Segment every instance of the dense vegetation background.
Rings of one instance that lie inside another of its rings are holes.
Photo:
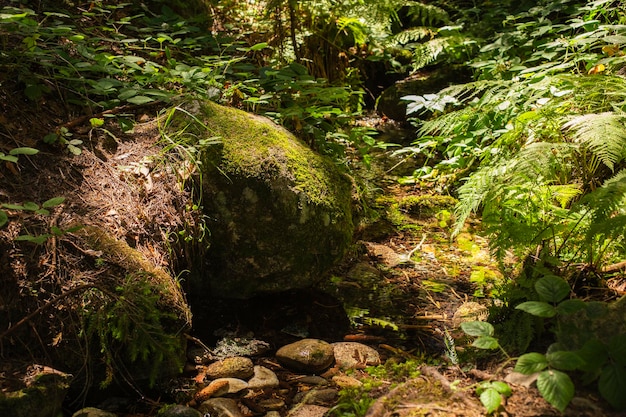
[[[183,97],[200,97],[268,116],[356,176],[355,166],[366,166],[382,151],[424,163],[399,180],[404,184],[421,183],[458,197],[455,234],[461,231],[467,219],[477,214],[508,280],[483,296],[497,300],[496,323],[468,323],[463,330],[476,338],[475,345],[508,360],[518,354],[516,369],[524,373],[539,372],[538,388],[548,401],[562,411],[574,395],[574,383],[594,383],[601,394],[616,409],[626,409],[626,328],[623,309],[626,218],[626,54],[626,6],[620,1],[468,1],[266,0],[120,2],[116,1],[60,2],[5,0],[0,2],[0,77],[6,114],[18,100],[46,115],[44,124],[32,128],[33,136],[10,141],[20,122],[0,115],[2,142],[0,157],[8,170],[17,169],[27,156],[43,150],[80,155],[83,141],[73,136],[72,128],[87,120],[91,130],[103,129],[104,120],[115,119],[122,130],[131,131],[134,121],[124,114],[140,106],[157,105],[164,108]],[[397,104],[406,106],[407,122],[416,134],[408,141],[394,145],[380,139],[374,126],[357,122],[375,110],[382,92],[399,80],[431,76],[451,70],[469,81],[457,85],[450,76],[434,92],[407,94]],[[64,198],[24,203],[2,195],[0,228],[21,219],[19,212],[45,215]],[[506,388],[489,386],[483,401],[490,412],[497,408]],[[44,233],[20,235],[19,240],[41,243],[64,231],[51,229]]]

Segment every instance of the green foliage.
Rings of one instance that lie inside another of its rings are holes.
[[[578,326],[565,327],[569,321],[579,322],[581,313],[591,320],[580,323],[582,327],[592,328],[597,327],[597,320],[606,320],[606,315],[596,302],[588,302],[578,299],[565,299],[572,293],[568,283],[558,276],[547,275],[535,281],[535,289],[540,301],[528,301],[520,304],[515,307],[539,318],[556,318],[556,331],[559,339],[567,340],[567,332],[573,332],[583,340],[582,345],[557,343],[550,346],[545,354],[534,352],[523,354],[518,358],[514,370],[527,375],[538,374],[537,387],[544,398],[556,408],[563,412],[573,397],[575,388],[572,380],[566,372],[582,371],[584,375],[582,379],[586,384],[597,380],[598,391],[615,409],[626,410],[626,403],[623,398],[623,390],[626,380],[626,368],[623,354],[626,347],[626,334],[620,333],[608,336],[589,333],[580,336]],[[460,326],[466,334],[477,337],[472,345],[481,349],[491,349],[499,343],[493,336],[493,328],[489,323],[479,322],[467,322]]]
[[[409,150],[442,161],[415,173],[435,177],[442,173],[466,172],[480,165],[459,190],[460,203],[457,209],[457,232],[471,212],[481,211],[497,255],[501,256],[509,249],[515,249],[522,256],[540,246],[550,248],[545,252],[570,262],[582,260],[596,266],[611,257],[618,260],[622,241],[617,237],[623,230],[621,213],[612,220],[602,216],[609,207],[619,207],[624,196],[617,188],[613,194],[601,190],[613,186],[622,175],[619,170],[624,159],[625,131],[623,107],[625,81],[621,76],[602,75],[554,74],[554,67],[526,73],[511,80],[482,80],[462,86],[453,86],[433,95],[408,97],[411,111],[430,110],[438,113],[435,118],[420,123],[420,138]],[[448,104],[464,106],[458,110],[440,114]],[[608,225],[618,232],[607,240]]]
[[[476,394],[478,395],[481,402],[485,408],[487,414],[492,414],[500,408],[503,402],[503,397],[509,397],[512,393],[510,386],[504,382],[500,381],[485,381],[480,383],[476,389]]]
[[[42,203],[41,205],[30,201],[20,204],[4,203],[0,204],[0,228],[5,226],[9,221],[9,214],[6,210],[19,214],[20,221],[23,221],[24,216],[38,215],[43,216],[50,216],[50,209],[57,207],[64,203],[65,197],[54,197]],[[66,233],[78,230],[81,226],[72,227],[66,230],[61,229],[55,225],[51,225],[48,233],[34,235],[29,233],[20,235],[15,238],[16,241],[22,241],[31,242],[37,244],[43,244],[50,238],[56,236],[61,236]]]
[[[182,338],[166,328],[176,320],[176,314],[165,311],[160,303],[161,295],[147,275],[135,274],[128,277],[125,283],[111,291],[101,289],[93,291],[85,297],[84,335],[89,339],[97,338],[104,363],[106,367],[106,377],[101,383],[102,387],[109,385],[118,372],[123,372],[128,364],[137,365],[149,370],[148,380],[152,386],[166,365],[181,371],[184,359],[180,354],[183,348]],[[136,379],[129,375],[122,375],[130,381]]]

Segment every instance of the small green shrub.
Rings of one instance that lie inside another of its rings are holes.
[[[626,347],[626,334],[619,333],[610,335],[587,333],[581,346],[558,343],[552,344],[545,354],[536,352],[526,353],[517,358],[515,370],[526,375],[538,374],[537,387],[542,396],[557,409],[563,412],[574,396],[575,386],[567,372],[583,371],[582,382],[587,383],[597,381],[597,388],[603,398],[617,410],[626,410],[626,400],[623,395],[626,389],[626,360],[624,355]],[[606,315],[602,314],[597,302],[587,302],[574,298],[570,299],[571,287],[564,279],[554,275],[546,275],[536,281],[534,288],[539,299],[524,302],[516,306],[517,309],[537,317],[557,320],[554,324],[557,334],[561,333],[560,338],[567,336],[560,327],[561,323],[569,321],[569,317],[584,312],[586,316],[599,320],[606,319]],[[484,322],[466,322],[460,326],[466,334],[476,337],[472,345],[480,349],[502,349],[494,334],[492,325]]]

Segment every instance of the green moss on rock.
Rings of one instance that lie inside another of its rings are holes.
[[[207,273],[211,291],[216,295],[244,298],[263,292],[273,292],[310,286],[322,278],[323,274],[342,256],[351,241],[353,230],[352,216],[351,183],[330,160],[317,154],[287,131],[267,119],[210,102],[193,101],[185,106],[187,112],[203,122],[208,129],[195,133],[219,137],[222,145],[211,148],[202,159],[203,189],[203,205],[207,216],[214,220],[210,225],[212,239]],[[172,123],[180,129],[185,122],[182,112],[179,120]]]

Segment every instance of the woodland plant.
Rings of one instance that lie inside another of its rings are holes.
[[[537,387],[544,398],[562,413],[575,395],[575,385],[568,373],[579,372],[583,374],[576,379],[577,383],[588,384],[597,381],[598,390],[604,399],[617,410],[626,410],[626,401],[623,396],[626,385],[626,362],[624,352],[626,348],[626,333],[619,332],[609,335],[590,332],[579,338],[580,327],[567,324],[589,318],[602,319],[607,317],[605,304],[597,302],[586,302],[578,298],[568,298],[572,290],[569,284],[563,278],[553,275],[546,275],[536,281],[534,287],[538,299],[519,304],[516,308],[537,317],[553,320],[553,330],[557,337],[557,342],[549,346],[545,354],[536,352],[526,353],[516,359],[515,371],[528,375],[537,375]],[[468,335],[476,337],[472,346],[482,349],[499,349],[509,358],[494,335],[494,329],[491,324],[484,322],[466,322],[460,326]],[[559,342],[567,340],[573,336],[567,333],[573,331],[581,342],[577,344]]]
[[[498,35],[493,45],[484,47],[480,60],[474,60],[474,66],[480,69],[478,81],[445,89],[432,97],[412,98],[409,109],[437,111],[430,120],[418,121],[420,138],[412,146],[399,152],[421,152],[441,162],[423,168],[415,174],[435,178],[449,172],[455,176],[471,173],[458,191],[460,201],[456,209],[458,234],[470,213],[480,210],[495,253],[502,259],[507,250],[511,249],[522,257],[536,252],[555,259],[557,267],[582,263],[597,270],[608,263],[621,260],[624,251],[622,239],[624,230],[621,208],[625,197],[620,182],[623,177],[626,131],[624,107],[626,80],[618,74],[624,62],[620,48],[626,41],[623,26],[597,19],[621,11],[613,2],[602,1],[582,6],[567,2],[567,7],[561,9],[552,3],[538,6],[518,15],[511,30]],[[516,65],[498,69],[493,58],[496,52],[509,62],[517,61]],[[560,16],[559,23],[548,19],[558,11],[570,13],[569,20]],[[504,50],[494,48],[506,39],[512,45]],[[448,112],[442,111],[447,103],[459,108]],[[571,38],[567,44],[553,38],[567,36]],[[528,56],[522,51],[529,47]],[[540,36],[530,37],[536,31]]]

